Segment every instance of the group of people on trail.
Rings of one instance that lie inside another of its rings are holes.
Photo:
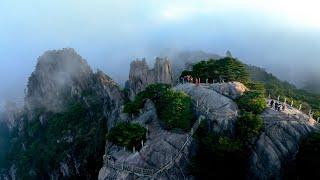
[[[179,80],[178,79],[178,83],[193,83],[197,85],[199,85],[201,83],[201,79],[200,78],[195,78],[190,75],[185,75],[187,76],[181,76]],[[218,80],[212,79],[211,80],[207,78],[208,79],[202,79],[203,80],[202,82],[208,83],[212,82],[210,83],[225,83],[225,80],[221,77],[220,76]]]
[[[190,75],[186,75],[188,76],[184,76],[180,78],[180,79],[182,83],[193,83],[197,85],[201,84],[200,83],[200,78],[194,78]]]
[[[193,82],[193,77],[190,75],[185,76],[181,77],[182,82],[186,82],[190,83]]]
[[[284,111],[286,109],[286,105],[281,103],[277,101],[271,100],[270,103],[270,107],[275,109],[277,111],[282,111],[280,110]]]

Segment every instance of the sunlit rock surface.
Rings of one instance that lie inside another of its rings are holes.
[[[226,83],[222,83],[206,84],[205,86],[210,89],[214,90],[220,94],[224,95],[232,99],[236,99],[241,96],[247,91],[248,91],[248,88],[241,83],[239,82],[230,82]]]
[[[311,133],[318,129],[315,120],[297,110],[293,108],[288,108],[283,112],[276,111],[273,109],[268,108],[262,115],[265,125],[264,131],[260,136],[256,142],[249,162],[250,166],[249,171],[250,169],[249,179],[281,179],[283,171],[282,171],[286,164],[290,163],[295,157],[299,149],[299,145],[302,139],[307,137]]]
[[[236,121],[239,112],[236,103],[229,98],[217,92],[206,86],[201,86],[203,85],[198,86],[190,83],[180,84],[175,87],[175,90],[184,92],[189,95],[190,95],[196,106],[198,105],[197,110],[208,117],[208,127],[211,132],[226,134],[233,134]]]

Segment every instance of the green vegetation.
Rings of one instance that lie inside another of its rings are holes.
[[[184,71],[181,76],[190,75],[194,77],[201,78],[204,82],[206,78],[207,79],[211,82],[212,81],[218,81],[223,79],[224,80],[228,82],[231,81],[238,81],[244,83],[248,82],[249,78],[249,76],[245,68],[244,64],[239,61],[236,59],[229,57],[227,57],[217,60],[202,61],[193,65],[192,71]]]
[[[253,66],[248,66],[247,64],[246,68],[250,74],[251,80],[259,82],[264,84],[266,90],[266,94],[270,94],[272,98],[276,99],[279,94],[280,94],[282,102],[286,97],[289,103],[292,99],[294,102],[294,106],[297,107],[301,104],[303,105],[301,109],[305,112],[308,112],[311,108],[315,113],[315,118],[320,117],[320,95],[315,94],[307,92],[307,91],[296,88],[295,86],[285,81],[282,81],[270,73],[267,73],[264,69]]]
[[[260,135],[264,125],[262,118],[258,115],[265,109],[265,100],[261,92],[260,85],[256,90],[248,92],[237,100],[239,108],[242,110],[239,118],[236,124],[236,133],[232,136],[225,136],[214,134],[209,132],[204,125],[206,123],[202,123],[196,135],[199,141],[199,151],[197,155],[194,159],[192,170],[195,176],[201,179],[245,179],[248,170],[246,169],[251,146],[256,138]],[[230,173],[230,169],[232,169],[232,173]]]
[[[6,153],[8,152],[10,144],[9,134],[9,130],[5,123],[4,122],[3,123],[0,115],[0,117],[0,172],[1,170],[1,169],[6,167]]]
[[[76,179],[80,177],[87,179],[92,179],[97,178],[97,174],[103,163],[101,158],[104,154],[105,140],[105,135],[107,132],[106,121],[103,117],[102,112],[102,103],[96,95],[86,92],[87,101],[91,106],[87,106],[84,102],[77,100],[73,100],[68,107],[65,112],[56,114],[45,112],[39,113],[46,117],[45,123],[41,125],[38,114],[34,120],[30,121],[25,116],[24,127],[19,133],[17,128],[12,134],[12,146],[8,157],[10,162],[16,163],[17,171],[17,176],[21,179],[50,179],[49,174],[60,167],[61,162],[67,163],[73,168],[75,162],[79,164],[78,170],[80,174],[76,177],[68,177]],[[72,172],[76,169],[70,169]]]
[[[176,92],[170,89],[170,85],[160,84],[154,84],[147,87],[146,90],[138,94],[133,102],[128,102],[125,106],[125,112],[132,114],[138,114],[140,109],[143,108],[144,102],[148,99],[152,100],[156,104],[157,113],[164,128],[171,130],[176,129],[188,130],[191,128],[194,118],[192,110],[192,102],[189,96],[181,92]]]
[[[254,91],[260,93],[260,95],[264,97],[266,95],[265,92],[266,91],[265,86],[263,83],[255,81],[250,81],[244,85],[251,91]]]
[[[238,106],[241,111],[240,115],[236,124],[235,133],[236,134],[227,136],[210,133],[203,122],[196,134],[199,141],[199,151],[197,155],[194,159],[194,163],[191,170],[200,179],[245,179],[247,172],[247,165],[250,149],[256,138],[260,135],[264,125],[263,121],[260,115],[266,108],[265,89],[264,84],[257,82],[248,80],[248,74],[245,69],[243,64],[230,58],[226,58],[216,61],[212,60],[208,61],[203,61],[193,66],[192,76],[203,78],[219,79],[221,77],[228,81],[239,81],[244,83],[250,90],[236,100]],[[182,75],[190,73],[185,71]],[[232,169],[232,173],[230,173],[230,169]]]
[[[245,175],[247,174],[247,168],[246,170],[249,155],[251,151],[250,152],[250,148],[253,144],[255,139],[260,135],[264,125],[262,118],[258,115],[251,112],[243,111],[238,119],[236,126],[236,132],[234,136],[226,136],[214,134],[209,132],[205,125],[207,123],[202,123],[199,129],[196,134],[196,137],[199,141],[199,151],[194,159],[193,165],[191,169],[194,175],[200,179],[245,179]],[[229,173],[231,168],[233,173]]]
[[[244,95],[237,99],[237,101],[236,101],[240,109],[244,111],[251,112],[255,114],[260,114],[265,110],[266,106],[266,100],[261,92],[257,91],[248,91],[250,92],[246,92]]]
[[[121,123],[111,129],[110,133],[107,135],[107,139],[116,144],[117,145],[126,147],[130,149],[134,148],[133,147],[137,148],[137,149],[141,147],[141,141],[144,140],[145,142],[146,138],[146,134],[147,130],[143,127],[137,124]]]
[[[151,85],[150,85],[143,91],[137,94],[134,101],[130,101],[126,103],[124,108],[124,112],[131,114],[138,114],[140,109],[142,109],[146,100],[148,99],[152,100],[156,105],[164,95],[166,93],[170,91],[170,86],[166,84],[153,84]]]
[[[300,179],[320,179],[320,173],[319,169],[320,155],[319,157],[320,151],[320,132],[316,132],[302,142],[300,146],[299,151],[296,158],[297,169],[295,172],[299,178]]]
[[[249,151],[239,139],[215,134],[211,133],[205,133],[206,129],[202,124],[196,135],[199,141],[199,150],[197,154],[193,160],[192,166],[190,168],[191,172],[199,179],[245,179],[245,175],[247,174],[246,165],[249,155]],[[232,173],[229,171],[232,170]]]
[[[174,129],[179,128],[188,131],[191,127],[193,123],[194,117],[192,110],[192,101],[189,96],[188,97],[185,93],[179,92],[175,92],[171,90],[164,94],[164,95],[161,99],[156,105],[159,117],[166,129]]]
[[[255,82],[251,82],[247,84],[249,86],[250,90],[236,100],[236,102],[238,106],[241,111],[236,126],[236,135],[239,140],[246,145],[250,145],[255,138],[259,136],[264,126],[263,120],[260,116],[260,115],[266,108],[266,99],[264,95],[265,90],[263,84]]]
[[[264,126],[263,119],[258,115],[254,114],[251,112],[243,112],[239,118],[238,119],[236,126],[236,135],[239,140],[245,144],[249,144],[252,143],[252,140],[260,135],[261,132]]]

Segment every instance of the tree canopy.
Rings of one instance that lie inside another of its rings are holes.
[[[169,88],[170,86],[163,84],[153,84],[148,86],[145,90],[141,92],[136,96],[134,101],[128,102],[125,106],[125,112],[133,114],[139,113],[139,109],[143,108],[144,103],[146,99],[150,99],[155,103],[158,115],[161,123],[165,129],[176,129],[189,130],[191,127],[194,120],[194,117],[192,109],[192,102],[190,97],[184,93],[175,91]]]
[[[123,123],[119,123],[119,124],[112,128],[106,138],[117,145],[129,148],[130,149],[134,148],[133,147],[137,148],[137,149],[141,147],[141,141],[144,140],[145,142],[146,138],[146,132],[147,132],[146,128],[143,127],[138,124]]]
[[[249,75],[246,70],[244,64],[238,60],[230,57],[226,57],[221,59],[217,60],[202,61],[193,65],[192,70],[193,71],[186,71],[182,72],[181,76],[190,75],[202,79],[202,81],[205,81],[205,79],[209,79],[211,81],[216,81],[223,80],[228,82],[231,81],[238,81],[244,83],[248,82],[249,78]]]

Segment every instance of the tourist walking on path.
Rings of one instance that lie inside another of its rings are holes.
[[[271,100],[270,104],[271,108],[273,108],[274,102],[274,100]]]

